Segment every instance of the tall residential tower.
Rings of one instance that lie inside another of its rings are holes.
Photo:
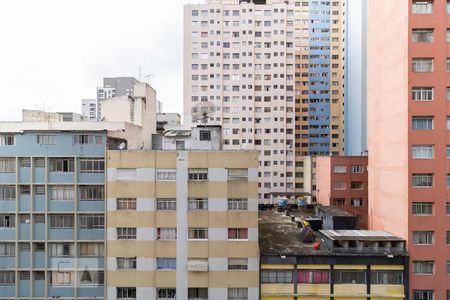
[[[372,228],[389,231],[407,240],[410,257],[412,299],[450,299],[450,202],[448,194],[450,186],[450,139],[449,74],[450,70],[449,29],[449,4],[445,1],[415,1],[369,0],[368,50],[368,76],[369,188],[369,214]]]

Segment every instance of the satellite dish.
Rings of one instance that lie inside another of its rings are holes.
[[[216,110],[215,104],[209,101],[203,101],[194,105],[191,109],[191,115],[194,122],[201,122],[204,126],[207,123],[209,118],[213,116]]]
[[[126,144],[127,143],[124,142],[120,143],[119,148],[120,150],[124,150],[126,148]]]

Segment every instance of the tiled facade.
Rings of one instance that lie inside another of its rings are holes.
[[[107,160],[107,299],[120,299],[128,297],[135,299],[165,299],[172,298],[183,299],[258,299],[258,240],[257,153],[248,151],[241,152],[229,151],[107,151]]]
[[[50,299],[54,298],[75,299],[104,299],[104,250],[105,244],[104,215],[104,157],[106,146],[106,131],[83,131],[77,132],[43,131],[0,133],[0,279],[0,299]]]

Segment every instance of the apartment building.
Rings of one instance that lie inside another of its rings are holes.
[[[449,4],[445,1],[403,1],[377,0],[369,2],[368,61],[369,163],[369,206],[370,224],[372,228],[386,230],[406,239],[411,259],[410,264],[411,274],[410,278],[412,299],[450,299],[450,201],[448,195],[450,184],[449,146],[450,112],[448,108],[449,90],[450,53],[447,46],[449,39]]]
[[[224,149],[230,150],[245,149],[256,149],[260,152],[259,181],[259,198],[261,202],[269,202],[271,198],[270,192],[294,192],[294,161],[295,97],[294,16],[294,5],[279,1],[267,1],[266,5],[259,3],[237,1],[210,1],[205,4],[185,6],[184,101],[184,123],[189,127],[196,123],[191,116],[192,109],[207,101],[215,107],[215,113],[208,118],[207,125],[221,125],[223,129],[223,139]]]
[[[106,130],[94,127],[82,126],[85,122],[72,124],[72,131],[64,130],[64,126],[57,126],[64,123],[0,123],[0,299],[50,299],[54,298],[75,299],[104,299],[104,274],[105,224],[104,220],[105,202],[105,162],[104,158],[107,137]]]
[[[97,99],[82,99],[82,115],[86,116],[90,121],[97,121],[99,117],[98,110],[98,104]]]
[[[107,151],[107,255],[107,299],[258,299],[258,244],[257,153],[252,151],[196,150],[185,148],[185,150],[133,151]]]
[[[368,174],[367,172],[368,158],[364,156],[334,156],[330,157],[317,157],[316,170],[316,198],[318,203],[327,206],[335,206],[354,215],[358,218],[358,227],[364,229],[368,229]]]
[[[341,0],[329,1],[311,1],[292,1],[295,5],[295,72],[296,132],[296,156],[313,155],[342,155],[344,150],[344,114],[345,48],[345,1]]]
[[[405,251],[405,240],[383,231],[357,230],[320,230],[307,222],[311,216],[310,212],[293,210],[290,216],[272,211],[261,211],[259,215],[260,275],[260,295],[262,300],[279,299],[410,299],[408,295],[408,255]]]

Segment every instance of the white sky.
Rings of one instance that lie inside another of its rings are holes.
[[[95,98],[97,86],[101,85],[103,77],[124,76],[134,76],[138,79],[140,65],[143,75],[154,73],[149,82],[156,90],[159,98],[163,103],[163,111],[174,111],[182,113],[183,62],[183,4],[201,2],[201,0],[12,0],[0,2],[0,120],[20,120],[22,108],[34,109],[43,108],[53,111],[70,111],[81,112],[81,98]]]

